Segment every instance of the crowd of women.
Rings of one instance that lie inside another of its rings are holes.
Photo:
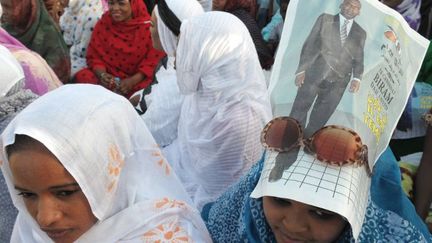
[[[367,207],[360,232],[356,234],[346,218],[330,210],[285,197],[276,191],[270,195],[254,196],[253,191],[267,187],[266,183],[258,183],[267,163],[265,151],[261,143],[262,129],[273,117],[264,73],[271,69],[289,1],[223,0],[80,0],[58,1],[26,0],[0,0],[2,11],[0,35],[0,242],[355,242],[432,242],[432,237],[425,221],[432,199],[432,188],[426,172],[432,173],[430,151],[422,157],[416,188],[421,196],[410,201],[402,189],[400,169],[390,148],[380,157],[374,168]],[[401,12],[413,28],[420,28],[420,0],[383,1]],[[430,77],[430,60],[426,59],[419,79],[426,82]],[[432,131],[430,126],[424,146],[432,146]]]

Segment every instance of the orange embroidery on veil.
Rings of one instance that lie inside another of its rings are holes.
[[[168,198],[163,198],[162,200],[156,201],[155,206],[156,209],[160,209],[175,208],[183,208],[187,205],[184,202],[176,200],[171,200]]]
[[[115,145],[110,145],[108,152],[109,161],[108,168],[108,172],[110,176],[112,179],[107,188],[108,192],[110,192],[113,190],[117,183],[118,178],[123,167],[125,163],[124,159],[123,159],[121,154],[119,151],[118,147]]]
[[[170,175],[171,168],[167,161],[166,160],[163,156],[160,151],[154,151],[150,154],[154,157],[158,158],[157,163],[157,164],[165,170],[165,174],[168,175]],[[158,149],[158,146],[157,147]]]
[[[186,232],[182,227],[180,227],[177,220],[174,220],[168,223],[162,224],[151,230],[145,233],[142,238],[144,242],[157,242],[155,243],[169,242],[176,243],[189,242],[189,237]]]

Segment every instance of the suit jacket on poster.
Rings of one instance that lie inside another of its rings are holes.
[[[322,14],[317,20],[305,42],[302,49],[299,65],[296,74],[306,70],[305,82],[309,80],[314,81],[326,80],[333,81],[342,81],[346,85],[350,80],[351,75],[353,72],[353,77],[361,80],[364,68],[364,45],[366,37],[366,32],[354,21],[343,46],[340,37],[340,24],[339,15]]]

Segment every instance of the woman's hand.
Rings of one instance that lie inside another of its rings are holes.
[[[137,83],[136,80],[135,80],[131,78],[126,78],[120,81],[120,85],[118,87],[118,92],[119,92],[124,95],[126,95],[132,91],[134,87]]]
[[[131,76],[120,81],[120,84],[117,91],[122,94],[125,95],[129,94],[137,84],[141,82],[145,79],[145,75],[139,72]]]
[[[100,81],[101,85],[108,89],[112,90],[115,89],[116,85],[115,83],[114,76],[108,73],[104,72],[103,72],[98,76]]]

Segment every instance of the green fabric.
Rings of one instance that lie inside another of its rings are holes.
[[[15,30],[13,25],[5,23],[3,25],[4,29],[17,39],[28,48],[36,52],[43,57],[56,74],[60,80],[64,83],[68,82],[70,77],[70,62],[69,51],[61,33],[48,13],[42,0],[35,0],[36,4],[36,17],[30,28],[23,33],[17,33]]]
[[[429,45],[429,46],[424,59],[418,76],[417,79],[418,82],[425,82],[432,85],[432,45]]]

